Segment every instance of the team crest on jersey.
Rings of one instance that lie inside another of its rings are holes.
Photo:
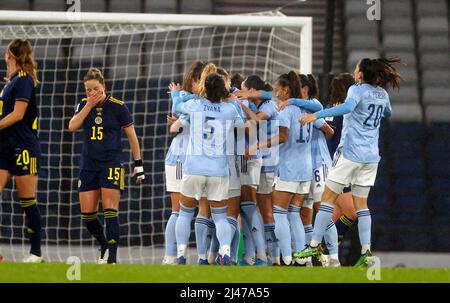
[[[99,117],[99,116],[95,118],[95,123],[98,125],[102,123],[102,117]]]
[[[98,107],[96,108],[97,114],[98,115],[102,115],[102,112],[103,108],[102,107]]]

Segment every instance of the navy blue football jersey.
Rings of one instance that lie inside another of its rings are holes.
[[[24,148],[32,150],[36,153],[39,153],[40,147],[37,131],[38,127],[38,113],[35,94],[36,88],[32,77],[28,75],[23,71],[19,71],[14,75],[13,75],[0,93],[0,119],[2,119],[14,111],[15,103],[18,100],[29,103],[22,120],[7,128],[1,131],[0,132],[0,148],[4,151],[14,150],[17,148]]]
[[[133,124],[133,119],[127,107],[124,102],[116,99],[108,94],[103,103],[98,105],[90,111],[83,123],[83,144],[81,160],[81,169],[85,170],[96,171],[100,170],[106,165],[112,162],[119,163],[123,162],[122,155],[122,146],[121,142],[122,134],[122,129]],[[79,113],[86,104],[87,100],[83,99],[77,106],[76,113]]]

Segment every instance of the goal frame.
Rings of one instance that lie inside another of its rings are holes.
[[[308,74],[312,72],[312,17],[272,16],[262,16],[222,15],[188,14],[156,14],[134,13],[110,13],[86,12],[37,11],[0,10],[0,23],[18,23],[61,24],[70,23],[125,24],[165,25],[182,26],[213,26],[260,27],[279,28],[284,27],[300,29],[300,37],[301,41],[299,58],[300,62],[300,73],[304,74]]]

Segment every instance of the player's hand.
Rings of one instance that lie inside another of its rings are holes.
[[[171,116],[167,115],[167,121],[169,125],[171,125],[177,121],[178,119],[178,117],[173,115]]]
[[[169,88],[172,92],[172,90],[181,90],[182,88],[180,84],[179,83],[172,82],[169,84]]]
[[[254,89],[249,89],[251,90],[243,91],[237,91],[233,94],[240,100],[243,100],[251,98],[258,98],[260,97],[260,93],[258,90]]]
[[[286,101],[283,101],[278,104],[278,110],[280,111],[282,110],[289,105],[289,103],[286,99]]]
[[[133,178],[135,175],[137,179],[136,181],[136,184],[142,184],[145,177],[143,165],[143,161],[141,160],[135,160],[133,173],[132,174]]]
[[[315,113],[311,114],[309,114],[304,116],[300,118],[299,122],[303,125],[307,124],[316,120],[317,120],[317,117]]]
[[[246,160],[251,160],[252,156],[256,155],[257,150],[257,146],[256,145],[252,145],[250,146],[245,149],[245,153],[244,158]]]
[[[98,91],[93,94],[87,97],[87,105],[93,108],[94,107],[101,101],[104,99],[104,93],[100,91]]]

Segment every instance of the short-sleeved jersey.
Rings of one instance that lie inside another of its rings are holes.
[[[352,161],[360,163],[378,163],[380,159],[378,144],[380,124],[385,108],[391,109],[389,97],[385,89],[378,86],[374,86],[365,83],[353,85],[348,89],[347,100],[353,99],[357,104],[354,110],[344,116],[342,133],[339,148],[342,148],[344,157]]]
[[[19,71],[17,74],[13,75],[0,93],[0,119],[2,119],[14,111],[15,103],[18,102],[27,102],[28,105],[22,120],[17,122],[13,125],[1,131],[0,132],[0,148],[4,151],[13,150],[17,147],[31,149],[36,152],[40,152],[40,146],[37,133],[38,125],[38,112],[35,93],[35,85],[32,77],[23,71]]]
[[[235,126],[242,127],[244,122],[233,104],[225,103],[213,103],[205,98],[189,100],[183,104],[184,113],[189,115],[190,135],[184,167],[185,173],[190,175],[213,176],[229,176],[229,172],[228,155],[233,155],[233,129]]]
[[[189,127],[181,126],[178,134],[173,138],[165,158],[165,165],[174,166],[177,161],[184,162],[185,160],[186,151],[189,139]],[[196,95],[186,91],[180,91],[180,98],[185,102],[196,97]],[[184,114],[177,112],[176,113],[172,107],[172,113],[180,117],[180,119],[189,119]]]
[[[133,119],[125,103],[108,95],[103,103],[93,108],[83,122],[83,144],[81,162],[81,169],[85,170],[96,171],[101,169],[105,164],[113,162],[119,163],[123,162],[122,155],[122,146],[121,142],[122,134],[122,129],[133,124]],[[86,99],[84,99],[77,105],[76,113],[80,112],[86,104]]]
[[[318,119],[313,130],[312,137],[311,146],[312,160],[313,170],[325,164],[325,165],[330,166],[332,161],[330,155],[327,144],[327,141],[324,133],[320,129],[325,123],[325,119]],[[321,103],[316,99],[311,99],[312,102]]]
[[[277,106],[272,100],[263,100],[257,107],[258,113],[264,113],[268,116],[267,120],[261,121],[258,125],[258,141],[265,141],[278,134],[278,116],[279,114]],[[262,163],[261,172],[274,172],[276,168],[278,157],[273,153],[278,152],[278,147],[272,147],[270,148],[265,148],[260,151],[262,158]]]
[[[289,128],[289,134],[288,138],[280,147],[279,164],[276,173],[279,178],[284,181],[310,181],[312,178],[312,168],[311,143],[313,127],[320,127],[319,122],[309,123],[303,126],[300,124],[299,119],[310,112],[293,105],[287,105],[279,114],[279,126]]]

